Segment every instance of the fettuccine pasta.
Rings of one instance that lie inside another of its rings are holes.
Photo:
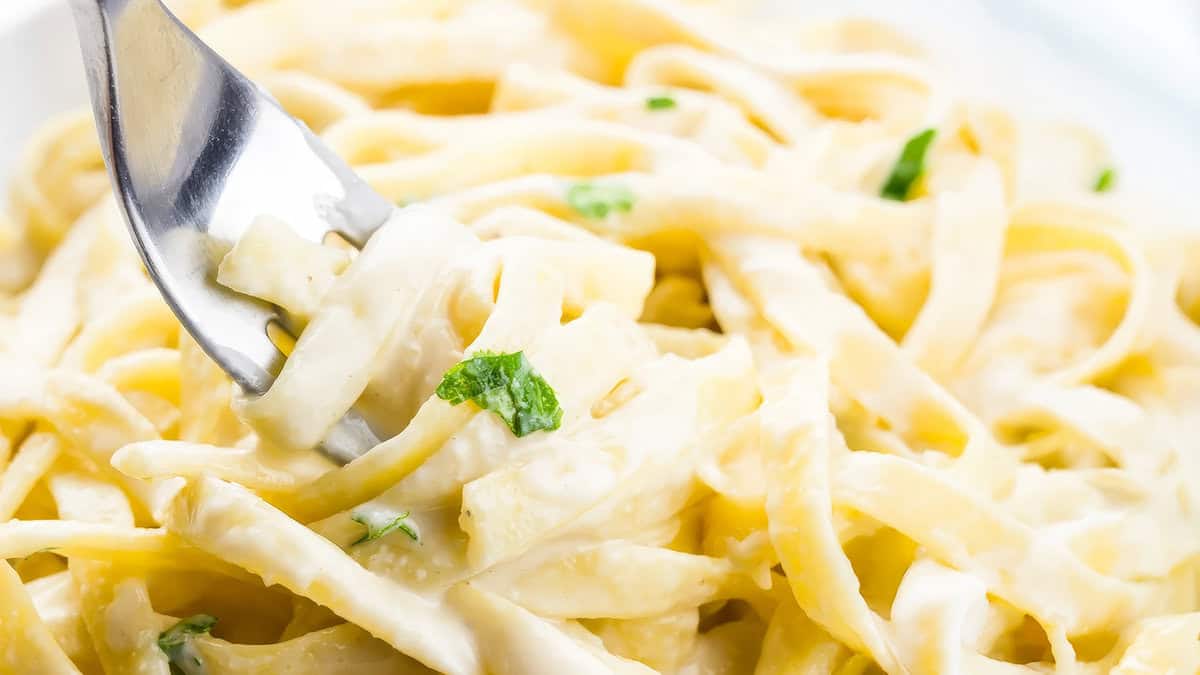
[[[916,42],[882,25],[853,19],[795,27],[730,0],[198,0],[175,7],[209,44],[267,89],[399,209],[362,249],[304,241],[274,214],[264,213],[210,270],[218,284],[278,306],[294,335],[276,337],[289,358],[268,394],[246,398],[185,332],[158,295],[129,244],[86,113],[55,119],[31,142],[0,225],[0,576],[0,673],[221,674],[245,673],[519,675],[662,673],[673,675],[1179,673],[1200,671],[1200,238],[1122,193],[1119,166],[1092,132],[1000,103],[960,96]],[[387,440],[341,467],[311,449],[353,407]]]

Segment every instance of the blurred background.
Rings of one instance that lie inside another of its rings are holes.
[[[925,42],[961,85],[984,97],[1009,98],[1019,107],[1052,116],[1074,117],[1100,130],[1108,139],[1121,166],[1122,181],[1129,187],[1186,199],[1200,180],[1200,0],[889,0],[743,0],[748,4],[763,4],[763,11],[805,16],[856,15],[883,19],[898,25]],[[0,0],[0,177],[4,181],[23,140],[45,117],[85,102],[85,89],[66,0]]]
[[[1115,153],[1125,185],[1140,191],[1162,193],[1165,199],[1190,201],[1200,177],[1200,0],[901,0],[777,0],[773,3],[804,15],[852,14],[883,19],[907,29],[940,54],[937,64],[955,75],[959,85],[977,95],[1007,100],[1016,108],[1049,116],[1075,118],[1103,132]]]

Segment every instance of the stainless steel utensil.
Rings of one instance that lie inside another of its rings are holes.
[[[271,97],[216,54],[156,0],[71,0],[82,50],[101,146],[115,191],[135,243],[153,279],[182,324],[212,358],[250,395],[260,395],[270,387],[284,359],[266,333],[268,323],[279,316],[273,307],[230,292],[215,283],[214,250],[233,245],[257,216],[270,214],[288,223],[304,238],[318,242],[334,231],[360,247],[390,214],[394,205],[375,193],[301,123],[285,113]],[[352,410],[331,431],[319,449],[338,462],[348,462],[380,441],[360,416]]]

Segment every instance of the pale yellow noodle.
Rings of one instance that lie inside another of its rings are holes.
[[[168,654],[156,643],[174,622],[196,613],[218,620],[212,634],[187,637],[188,673],[1012,675],[1194,672],[1200,666],[1200,239],[1122,191],[1119,166],[1098,134],[1040,116],[1021,102],[965,99],[917,44],[901,33],[866,19],[811,22],[759,19],[750,4],[732,0],[183,0],[172,3],[184,18],[400,208],[362,250],[298,238],[269,213],[209,272],[217,283],[277,305],[295,335],[280,338],[289,359],[268,393],[255,399],[241,393],[186,334],[141,268],[114,201],[107,193],[90,117],[81,112],[52,120],[30,141],[0,219],[0,673],[170,673]],[[521,352],[556,393],[562,426],[517,438],[500,417],[471,403],[452,405],[437,393],[455,363],[484,352]],[[349,408],[363,411],[385,440],[345,467],[309,450]],[[906,200],[881,195],[905,142],[928,127],[937,133]],[[408,527],[362,543],[365,519],[403,515]],[[1115,194],[1095,192],[1102,171],[1116,169]]]

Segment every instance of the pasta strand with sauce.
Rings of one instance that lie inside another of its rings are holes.
[[[1166,228],[1114,186],[1112,160],[1091,131],[958,95],[915,43],[885,26],[854,19],[803,26],[754,23],[734,0],[198,0],[174,3],[208,43],[263,85],[400,209],[362,251],[305,242],[267,213],[211,272],[222,285],[280,306],[300,329],[282,373],[266,396],[247,401],[172,318],[129,247],[89,126],[80,114],[53,121],[31,142],[0,231],[0,604],[0,673],[105,673],[192,673],[703,674],[1157,673],[1200,669],[1200,529],[1200,234]],[[390,437],[350,465],[337,468],[308,449],[353,405]],[[507,367],[505,387],[444,395],[443,376]],[[541,416],[522,417],[536,395]]]

